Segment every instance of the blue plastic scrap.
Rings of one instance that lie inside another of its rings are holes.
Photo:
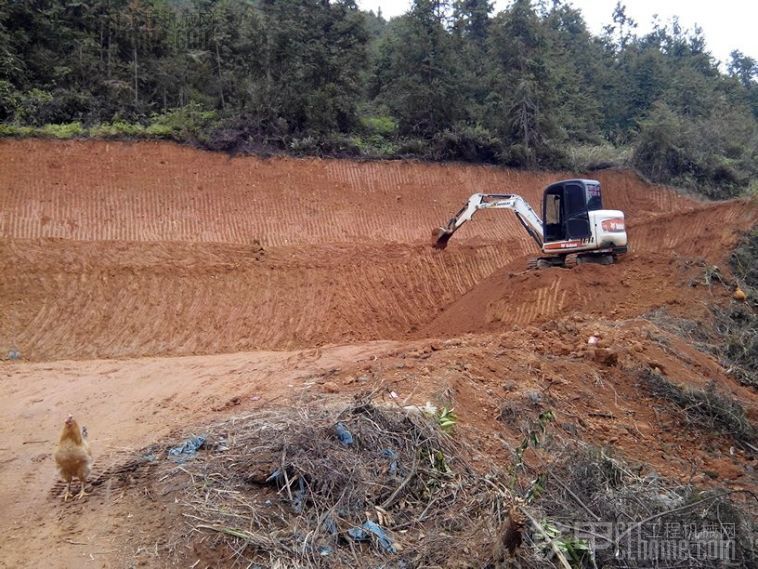
[[[168,455],[177,461],[183,461],[195,455],[200,448],[205,444],[206,438],[205,436],[200,435],[198,436],[192,436],[180,445],[169,449]]]
[[[379,544],[383,550],[389,553],[396,553],[396,549],[392,541],[381,526],[371,521],[367,521],[361,526],[376,536]]]
[[[285,480],[284,474],[278,467],[265,481],[266,483],[275,482],[279,484],[283,484]]]
[[[324,520],[322,524],[323,528],[331,535],[337,535],[338,531],[336,523],[333,517],[329,514]]]
[[[377,523],[370,521],[366,521],[362,526],[350,528],[347,532],[350,537],[357,541],[365,541],[369,539],[372,534],[376,537],[379,545],[385,552],[393,554],[397,552],[397,550],[392,541],[382,527]]]
[[[338,422],[335,427],[335,431],[340,442],[342,444],[345,446],[351,446],[353,443],[353,439],[352,435],[344,423]]]
[[[369,534],[361,527],[353,527],[347,530],[348,535],[355,541],[365,541],[369,539]]]
[[[324,557],[330,555],[334,551],[333,547],[327,545],[325,546],[321,546],[318,548],[318,552],[320,556]]]
[[[396,475],[398,467],[397,454],[394,450],[389,448],[386,448],[381,451],[381,456],[391,460],[389,468],[389,473],[392,475]]]

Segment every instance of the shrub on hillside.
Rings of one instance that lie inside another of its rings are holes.
[[[631,152],[629,146],[617,146],[608,143],[604,144],[592,144],[576,145],[568,147],[567,154],[569,168],[573,171],[580,172],[597,170],[609,168],[617,168],[626,166],[630,162]]]
[[[84,121],[91,115],[96,104],[91,95],[82,92],[60,89],[49,91],[35,88],[24,93],[14,93],[9,97],[6,92],[5,105],[13,105],[5,110],[6,120],[11,120],[19,124],[34,126],[42,126],[50,124],[71,124],[76,121]]]
[[[73,123],[57,124],[47,124],[37,130],[39,134],[45,137],[50,137],[60,139],[67,139],[79,137],[87,133],[80,122],[71,122]]]
[[[159,114],[154,114],[144,132],[149,136],[165,138],[171,138],[181,141],[197,141],[203,139],[207,131],[218,123],[218,114],[214,111],[209,111],[196,104],[191,104]]]
[[[495,163],[499,162],[503,150],[501,141],[488,130],[480,126],[471,126],[463,124],[436,134],[432,142],[432,155],[435,160],[446,161],[450,160],[455,161]]]
[[[105,123],[94,126],[89,130],[91,136],[102,138],[126,138],[137,137],[143,135],[145,130],[144,126],[123,121],[115,121],[111,123]]]
[[[691,118],[680,116],[663,103],[656,103],[646,119],[640,122],[640,130],[631,162],[644,174],[654,181],[685,187],[718,199],[734,197],[746,188],[758,173],[756,140],[758,136],[754,123],[737,113],[724,108],[713,112],[710,117]]]

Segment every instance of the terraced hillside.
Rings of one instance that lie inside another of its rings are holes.
[[[605,171],[592,174],[603,183],[605,206],[625,210],[632,250],[615,266],[582,265],[569,269],[527,270],[527,259],[538,251],[510,212],[484,211],[458,232],[444,252],[430,247],[431,229],[445,222],[473,192],[513,192],[537,206],[544,185],[575,173],[520,172],[480,166],[224,156],[166,143],[0,141],[0,355],[14,356],[0,363],[0,383],[6,396],[0,403],[0,532],[0,567],[134,567],[235,566],[209,554],[176,511],[179,499],[154,480],[129,470],[146,447],[249,413],[373,395],[389,406],[430,401],[457,408],[460,437],[476,444],[481,468],[508,463],[522,435],[518,421],[504,425],[504,412],[517,408],[519,420],[536,416],[549,406],[567,438],[610,448],[673,479],[754,489],[754,456],[725,433],[693,427],[683,410],[640,383],[640,370],[656,370],[675,383],[700,390],[712,385],[740,402],[752,423],[758,416],[756,391],[739,384],[714,357],[645,318],[651,313],[705,323],[711,305],[733,303],[728,285],[707,286],[704,278],[717,264],[727,276],[726,257],[740,235],[758,222],[755,201],[704,203],[643,181],[630,171]],[[90,498],[61,507],[51,453],[64,415],[72,411],[87,423],[97,459]],[[195,545],[178,551],[168,528]],[[591,335],[601,339],[598,348],[587,347]]]

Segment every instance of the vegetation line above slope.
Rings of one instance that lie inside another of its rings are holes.
[[[591,35],[580,12],[567,3],[517,0],[496,15],[489,0],[415,0],[407,14],[389,21],[358,9],[353,0],[274,0],[241,2],[234,0],[87,0],[75,3],[48,1],[2,3],[0,15],[0,135],[70,137],[159,137],[191,142],[213,150],[385,158],[402,157],[494,163],[517,167],[589,169],[613,165],[633,165],[652,180],[691,188],[713,197],[729,197],[758,188],[758,68],[754,59],[735,50],[725,71],[709,53],[701,30],[683,30],[677,21],[655,24],[652,32],[639,37],[620,3],[602,36]]]

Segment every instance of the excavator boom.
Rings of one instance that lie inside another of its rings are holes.
[[[541,248],[544,240],[542,221],[527,202],[520,196],[513,194],[486,194],[478,193],[470,196],[467,204],[452,217],[444,227],[437,228],[432,232],[434,240],[434,248],[444,249],[452,236],[463,224],[471,219],[475,213],[481,209],[499,208],[513,210],[519,220],[538,245]]]

